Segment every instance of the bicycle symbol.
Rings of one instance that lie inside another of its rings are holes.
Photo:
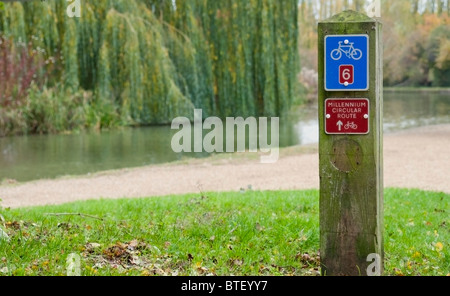
[[[344,126],[344,130],[345,129],[347,130],[351,128],[352,129],[356,130],[358,128],[358,124],[357,126],[354,122],[346,122],[348,123]]]
[[[347,57],[352,59],[357,60],[361,59],[363,55],[362,51],[359,49],[354,48],[354,43],[352,42],[346,43],[348,44],[343,44],[343,41],[339,41],[339,48],[335,49],[331,52],[331,57],[333,60],[337,60],[341,59],[342,55],[342,53],[345,53]]]

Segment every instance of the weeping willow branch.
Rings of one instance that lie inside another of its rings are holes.
[[[64,60],[60,72],[53,74],[51,81],[64,81],[64,88],[75,91],[81,88],[94,92],[94,99],[88,103],[99,107],[99,111],[85,115],[101,122],[117,117],[125,124],[168,124],[174,117],[183,116],[191,117],[193,108],[202,108],[204,116],[274,116],[282,114],[291,106],[292,99],[297,95],[297,75],[299,67],[298,48],[297,0],[236,0],[220,1],[186,0],[175,1],[141,0],[83,1],[83,17],[75,20],[66,16],[66,1],[22,1],[5,4],[5,13],[0,14],[0,32],[16,41],[31,42],[49,54],[61,54]]]

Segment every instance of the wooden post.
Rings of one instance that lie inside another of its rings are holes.
[[[320,204],[320,244],[322,275],[373,275],[382,274],[384,254],[383,245],[383,174],[382,138],[383,132],[382,116],[383,104],[382,46],[381,23],[360,13],[352,11],[345,11],[319,23],[318,27],[319,77],[319,110]],[[333,38],[341,38],[341,46],[332,44]],[[368,67],[367,74],[360,68],[365,62]],[[346,106],[357,106],[356,109],[339,109]],[[368,40],[368,44],[364,50],[364,42],[355,40]],[[335,46],[336,50],[331,52],[329,46]],[[368,82],[364,82],[364,75],[367,75]],[[353,67],[352,62],[359,63]],[[327,80],[337,79],[332,82]]]

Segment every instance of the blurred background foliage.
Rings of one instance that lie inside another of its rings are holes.
[[[67,0],[48,0],[44,1],[9,1],[0,8],[0,136],[31,133],[53,133],[63,131],[87,129],[99,129],[122,125],[169,124],[177,115],[192,118],[194,107],[203,109],[203,116],[281,116],[294,105],[304,102],[308,95],[313,99],[317,90],[317,22],[343,10],[350,9],[364,12],[369,1],[359,0],[222,0],[119,0],[81,1],[82,18],[69,18],[66,14]],[[385,50],[384,81],[386,86],[450,86],[450,33],[449,0],[381,0]]]
[[[49,0],[44,2],[38,1],[6,3],[0,14],[1,53],[0,64],[0,128],[2,134],[17,133],[51,132],[79,127],[92,127],[101,128],[116,125],[168,124],[177,116],[193,117],[193,107],[203,109],[203,116],[275,116],[287,111],[297,93],[299,65],[297,46],[298,36],[297,4],[296,0],[285,0],[281,6],[275,0],[223,1],[190,0],[174,1],[148,0],[118,0],[82,1],[82,18],[70,18],[66,16],[67,1]],[[65,118],[68,122],[62,124],[55,116]]]
[[[381,18],[383,25],[384,57],[384,85],[388,87],[450,87],[450,82],[450,0],[399,0],[393,1],[381,0]],[[354,0],[299,0],[299,24],[300,30],[299,49],[302,68],[300,76],[301,81],[314,95],[317,79],[314,75],[317,71],[317,21],[327,18],[343,10],[350,9],[360,11],[366,11],[367,6],[374,1]]]

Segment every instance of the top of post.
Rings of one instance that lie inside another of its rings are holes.
[[[321,21],[321,23],[340,23],[359,22],[376,22],[376,20],[369,17],[366,14],[351,10],[346,10],[331,17],[327,19]]]

